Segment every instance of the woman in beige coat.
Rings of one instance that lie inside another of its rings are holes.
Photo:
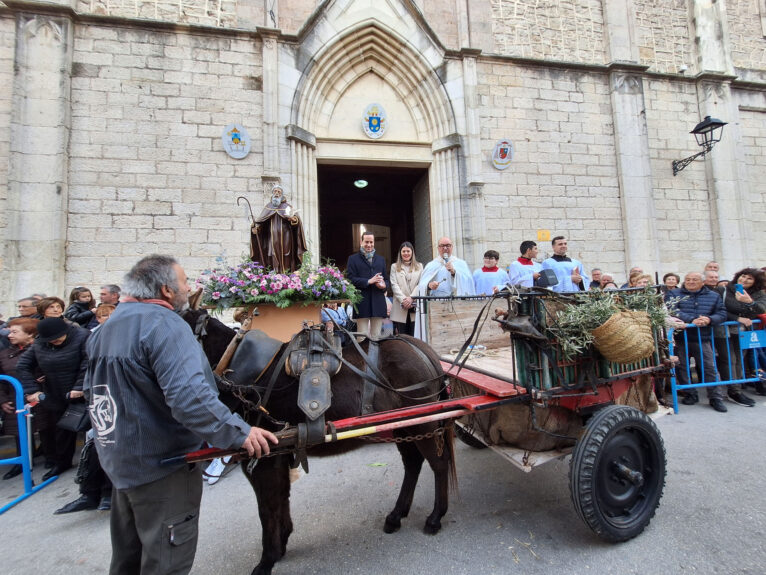
[[[418,285],[423,267],[416,259],[413,246],[410,242],[404,241],[400,247],[397,260],[391,267],[390,276],[390,283],[394,298],[391,308],[390,318],[394,323],[397,333],[401,334],[414,335],[416,303],[411,298],[418,295]]]

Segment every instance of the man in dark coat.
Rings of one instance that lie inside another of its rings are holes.
[[[258,218],[253,220],[251,232],[251,258],[279,273],[289,273],[300,268],[303,256],[307,248],[301,221],[285,198],[281,187],[277,186],[273,189],[273,194],[270,202],[262,211]]]
[[[381,256],[376,254],[374,245],[375,241],[374,234],[366,231],[362,236],[362,244],[360,250],[349,257],[347,264],[347,274],[350,280],[362,295],[362,299],[355,309],[355,319],[358,331],[364,333],[375,339],[379,337],[383,320],[387,315],[387,305],[385,294],[388,287],[388,282],[386,275],[385,259]]]
[[[712,341],[712,326],[726,322],[727,316],[720,294],[703,286],[702,274],[697,272],[687,274],[681,287],[668,292],[665,297],[666,301],[676,298],[682,298],[677,304],[677,311],[674,315],[685,323],[697,326],[695,330],[689,329],[688,333],[681,330],[675,332],[676,355],[681,359],[675,370],[679,386],[690,384],[688,357],[694,357],[698,373],[702,365],[702,372],[699,378],[700,382],[718,382],[718,375]],[[719,412],[726,412],[727,409],[723,401],[723,385],[705,387],[711,407]],[[686,390],[682,403],[686,405],[693,405],[699,401],[697,389]]]
[[[24,353],[17,365],[18,378],[22,384],[27,401],[33,404],[41,400],[41,392],[45,394],[41,406],[54,422],[59,420],[66,410],[69,400],[83,397],[82,387],[87,363],[85,344],[90,332],[74,324],[68,324],[61,318],[46,318],[37,324],[38,336],[28,352]],[[53,426],[40,434],[44,452],[52,443],[55,447],[55,464],[42,478],[46,480],[71,468],[77,433]],[[34,375],[38,369],[44,374],[44,381],[40,382]]]

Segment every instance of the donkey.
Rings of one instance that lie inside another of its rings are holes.
[[[447,511],[450,487],[456,484],[452,428],[433,421],[394,432],[394,437],[424,435],[422,440],[396,442],[406,471],[396,504],[385,520],[384,531],[391,534],[400,528],[402,519],[408,515],[423,462],[427,461],[435,476],[435,494],[433,510],[427,518],[423,530],[426,534],[435,534],[441,529],[441,519]],[[376,388],[372,410],[376,412],[416,405],[445,396],[444,377],[438,357],[427,344],[408,336],[397,336],[380,341],[378,368],[392,388]],[[255,465],[247,461],[243,462],[242,467],[255,492],[262,526],[262,555],[251,575],[269,575],[275,563],[285,554],[288,540],[293,528],[289,506],[290,488],[289,470],[294,461],[292,453],[281,453],[258,460]],[[247,421],[275,431],[281,422],[297,424],[305,421],[305,416],[298,406],[298,380],[286,374],[284,364],[273,361],[266,371],[260,374],[257,381],[238,385],[219,379],[220,398],[232,409],[243,415]],[[364,384],[363,378],[345,363],[331,381],[332,404],[324,415],[329,422],[360,415]],[[195,331],[212,366],[216,365],[235,332],[214,318],[206,318],[205,310],[188,310],[184,317]],[[359,441],[346,440],[309,448],[311,455],[335,454],[362,445]],[[265,386],[275,369],[280,370],[265,407],[270,416],[261,422],[252,405],[261,401]],[[365,370],[365,360],[352,344],[343,349],[343,359],[361,371]],[[425,386],[407,393],[396,392],[424,380],[429,380]],[[369,340],[360,345],[366,351],[369,347]],[[237,355],[230,366],[236,371]],[[276,357],[280,354],[286,344],[282,344]]]

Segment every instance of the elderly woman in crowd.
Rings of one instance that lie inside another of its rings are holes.
[[[663,277],[662,281],[664,286],[669,290],[675,289],[679,286],[680,282],[680,277],[678,274],[670,272],[672,273],[666,273]]]
[[[8,322],[10,347],[0,351],[0,374],[10,376],[18,379],[16,368],[18,362],[22,355],[29,350],[37,333],[37,325],[40,320],[24,317],[12,319]],[[15,388],[9,383],[0,381],[0,408],[2,412],[4,435],[14,435],[16,446],[16,456],[20,454],[20,441],[27,438],[20,438],[16,413],[16,397]],[[16,464],[3,476],[3,480],[7,480],[17,476],[22,472],[22,465]],[[36,407],[33,411],[33,415],[38,415],[40,409]],[[32,420],[37,424],[39,419],[36,417]]]
[[[50,317],[40,321],[37,327],[38,336],[31,348],[22,356],[17,365],[18,380],[22,383],[27,402],[40,402],[43,409],[55,423],[63,416],[70,400],[83,397],[82,387],[87,363],[85,344],[90,332],[74,324],[68,324],[62,317]],[[76,433],[53,425],[53,429],[46,430],[47,437],[43,442],[55,445],[55,464],[43,477],[43,481],[60,474],[72,467],[72,459],[75,451]],[[43,375],[42,380],[35,375],[39,370]]]
[[[37,311],[42,319],[49,318],[59,318],[63,317],[65,306],[65,302],[60,298],[53,296],[44,298],[38,301],[37,306]]]

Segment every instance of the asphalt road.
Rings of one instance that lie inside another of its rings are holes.
[[[681,414],[662,417],[658,422],[667,449],[668,473],[664,495],[654,520],[642,535],[624,544],[603,544],[577,516],[570,500],[567,476],[570,460],[557,460],[525,474],[489,450],[476,450],[459,443],[457,453],[459,488],[438,536],[426,536],[420,531],[433,499],[431,472],[424,470],[411,514],[397,534],[383,534],[383,520],[395,501],[402,470],[395,447],[374,444],[344,456],[310,460],[311,473],[293,484],[292,508],[295,528],[286,555],[274,570],[275,574],[351,573],[378,574],[581,574],[680,573],[763,574],[766,570],[766,496],[766,398],[758,398],[754,409],[727,403],[730,412],[720,415],[705,404],[682,408]],[[53,517],[52,511],[79,495],[71,471],[45,489],[0,516],[0,572],[7,574],[105,574],[110,556],[108,512],[91,511]],[[260,554],[260,528],[254,496],[241,472],[237,469],[214,486],[205,486],[200,540],[193,574],[249,574]],[[20,478],[0,482],[0,503],[5,504],[23,489]]]

